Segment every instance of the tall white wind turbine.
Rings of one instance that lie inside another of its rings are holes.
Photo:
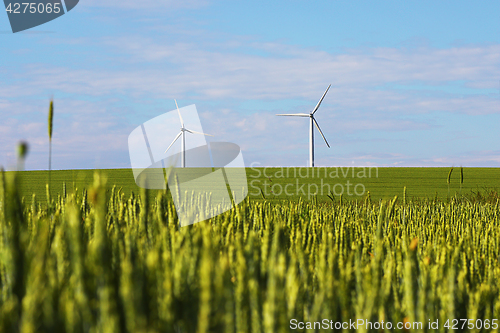
[[[285,114],[277,114],[277,116],[288,116],[305,117],[309,117],[310,121],[309,136],[309,153],[310,167],[314,167],[314,125],[316,126],[324,140],[327,146],[330,148],[330,146],[322,132],[314,116],[315,113],[318,109],[327,93],[330,88],[331,84],[330,84],[319,101],[315,108],[309,113]]]
[[[165,153],[169,150],[174,143],[182,136],[181,145],[181,167],[185,169],[185,140],[186,132],[194,134],[199,134],[207,136],[212,136],[214,135],[207,134],[200,132],[195,131],[185,128],[183,119],[179,110],[176,100],[174,100],[177,108],[178,113],[180,118],[181,126],[181,130],[180,132],[165,151]]]

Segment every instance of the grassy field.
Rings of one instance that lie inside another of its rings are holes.
[[[343,200],[363,200],[369,191],[372,200],[387,199],[392,198],[396,195],[402,197],[404,187],[407,187],[407,198],[437,198],[444,201],[450,196],[465,194],[471,194],[471,191],[479,191],[496,190],[500,189],[500,168],[464,168],[463,172],[464,178],[462,186],[460,168],[454,168],[448,187],[447,179],[450,168],[382,168],[341,167],[335,168],[299,168],[247,168],[249,199],[261,201],[264,197],[269,201],[291,200],[296,201],[300,198],[304,200],[316,200],[320,202],[327,202],[331,200],[326,196],[330,193],[335,200],[339,202],[341,192]],[[71,193],[77,189],[81,191],[92,183],[94,170],[60,170],[52,172],[51,191],[52,195],[56,196],[63,193],[63,184],[66,184],[66,193]],[[20,191],[23,196],[31,198],[34,192],[38,198],[46,198],[46,184],[48,180],[48,171],[28,171],[21,173],[21,182]],[[98,171],[108,179],[108,184],[113,184],[128,196],[133,192],[139,194],[140,188],[135,184],[132,171],[128,169],[104,169]],[[157,192],[153,191],[151,195],[155,196]]]
[[[113,183],[131,190],[130,171],[110,171],[108,185],[100,176],[90,179],[71,171],[54,173],[54,182],[68,181],[69,176],[74,177],[76,186],[88,186],[88,195],[82,196],[81,191],[52,198],[48,207],[21,200],[19,191],[30,192],[29,181],[35,172],[22,173],[23,187],[10,174],[0,177],[0,332],[89,332],[161,332],[232,333],[289,332],[295,327],[297,332],[498,332],[500,313],[500,202],[470,201],[457,196],[445,201],[428,200],[388,200],[318,204],[314,201],[246,200],[234,209],[207,221],[179,229],[173,201],[163,192],[157,192],[153,200],[148,200],[147,190],[138,191],[133,197],[124,195],[120,190],[106,191]],[[446,184],[446,170],[426,169],[436,173],[436,180]],[[394,191],[400,192],[405,179],[393,179]],[[353,320],[357,326],[338,329]],[[42,192],[44,180],[38,179],[38,190]],[[114,179],[121,172],[121,184]],[[405,170],[394,168],[392,175]],[[446,186],[438,186],[439,191],[447,191]]]

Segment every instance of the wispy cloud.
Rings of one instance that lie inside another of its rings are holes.
[[[334,54],[284,45],[278,54],[279,45],[252,43],[255,50],[273,50],[273,54],[257,55],[228,50],[210,50],[205,44],[201,47],[195,44],[181,43],[170,45],[165,41],[151,41],[138,36],[103,42],[103,50],[109,48],[114,52],[126,53],[126,70],[96,68],[87,70],[43,65],[32,66],[19,76],[23,84],[6,87],[5,94],[11,97],[39,93],[48,87],[58,91],[91,95],[105,95],[116,92],[141,97],[153,94],[157,96],[176,97],[193,95],[200,99],[283,99],[290,98],[315,99],[328,82],[333,84],[332,94],[340,107],[369,108],[378,110],[418,112],[445,110],[470,113],[494,113],[500,111],[497,98],[482,94],[471,94],[465,95],[440,93],[440,87],[447,86],[450,82],[459,81],[468,89],[497,89],[500,75],[500,45],[468,46],[444,50],[436,49],[400,49],[378,48],[370,50],[352,50],[344,54]],[[413,85],[416,81],[428,88],[428,93],[383,87],[393,83]]]
[[[29,138],[35,153],[45,154],[45,127],[46,107],[30,97],[47,96],[54,92],[65,97],[57,100],[60,127],[56,128],[55,153],[57,162],[57,151],[88,167],[88,157],[94,158],[99,151],[119,154],[119,162],[109,160],[105,167],[127,164],[126,137],[139,119],[146,120],[143,107],[155,100],[150,106],[157,112],[169,111],[159,101],[172,98],[194,100],[205,105],[201,111],[206,131],[240,144],[254,160],[261,159],[270,164],[281,163],[282,158],[275,151],[294,151],[307,149],[307,135],[299,134],[308,126],[297,120],[283,120],[273,115],[279,112],[306,112],[313,107],[328,84],[332,82],[332,88],[317,117],[327,137],[335,137],[334,142],[343,142],[339,135],[359,135],[356,142],[379,139],[365,134],[371,131],[379,133],[403,133],[432,130],[436,125],[417,115],[435,112],[448,112],[452,114],[487,115],[500,114],[500,97],[483,91],[497,89],[500,75],[500,44],[466,45],[445,49],[427,47],[405,48],[377,48],[347,49],[340,53],[330,53],[320,50],[279,43],[234,40],[223,43],[213,43],[200,38],[198,42],[169,42],[168,37],[153,39],[137,35],[113,39],[103,38],[94,43],[101,54],[120,54],[112,67],[98,66],[76,67],[41,63],[5,71],[16,78],[0,82],[0,110],[11,115],[0,127],[3,134],[0,138],[2,155],[15,144],[14,136]],[[347,153],[333,160],[325,159],[329,164],[349,160],[395,164],[412,158],[397,151],[379,158],[383,152],[375,151],[370,154],[361,152],[356,160]],[[259,101],[284,101],[283,106],[272,108],[257,108],[252,112],[239,108],[239,102],[248,100]],[[287,106],[286,100],[303,100],[301,105]],[[122,7],[135,6],[135,1],[120,1]],[[386,134],[390,142],[402,139]],[[302,154],[298,153],[294,161],[302,163]],[[421,163],[441,163],[438,159],[427,162],[420,158]],[[45,166],[41,158],[32,165]],[[21,122],[15,116],[30,115]],[[484,155],[483,161],[497,161]],[[193,1],[192,5],[203,5],[202,1]],[[89,5],[98,5],[96,1],[89,1]],[[227,110],[220,118],[221,109]],[[393,149],[388,145],[380,149]]]
[[[83,2],[86,6],[97,7],[120,8],[124,9],[143,10],[148,10],[162,8],[167,9],[190,8],[198,8],[206,6],[209,4],[209,0],[186,0],[182,1],[170,0],[139,0],[141,1],[133,0],[109,0],[105,1],[95,0],[88,0]]]

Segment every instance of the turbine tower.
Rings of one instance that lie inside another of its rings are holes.
[[[330,148],[330,146],[322,132],[314,116],[315,113],[318,109],[331,86],[330,84],[319,101],[315,108],[309,113],[285,114],[277,114],[277,116],[288,116],[305,117],[309,117],[310,121],[309,132],[309,155],[310,167],[314,167],[314,125],[316,126],[324,140],[327,146]]]
[[[177,108],[178,113],[180,118],[181,126],[181,130],[180,132],[165,151],[165,153],[169,150],[174,143],[182,136],[181,143],[181,167],[185,169],[185,140],[186,132],[194,134],[201,134],[207,136],[212,136],[214,135],[207,134],[200,132],[198,132],[185,128],[183,119],[179,110],[176,100],[174,100]]]

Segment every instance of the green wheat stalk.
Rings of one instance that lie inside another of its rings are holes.
[[[403,206],[406,206],[407,202],[407,190],[406,186],[404,186],[403,193]]]
[[[0,235],[3,231],[2,223],[4,223],[5,217],[5,210],[6,190],[6,183],[5,172],[3,168],[4,167],[0,167]]]
[[[454,167],[451,167],[450,171],[449,171],[447,179],[448,191],[448,198],[450,195],[450,185],[451,177]]]
[[[48,125],[49,145],[49,188],[50,190],[51,176],[51,163],[52,143],[53,123],[54,108],[53,104],[53,100],[50,101],[48,120]]]
[[[462,186],[464,181],[463,168],[464,167],[461,167],[461,171],[460,186],[460,193],[462,190]]]

